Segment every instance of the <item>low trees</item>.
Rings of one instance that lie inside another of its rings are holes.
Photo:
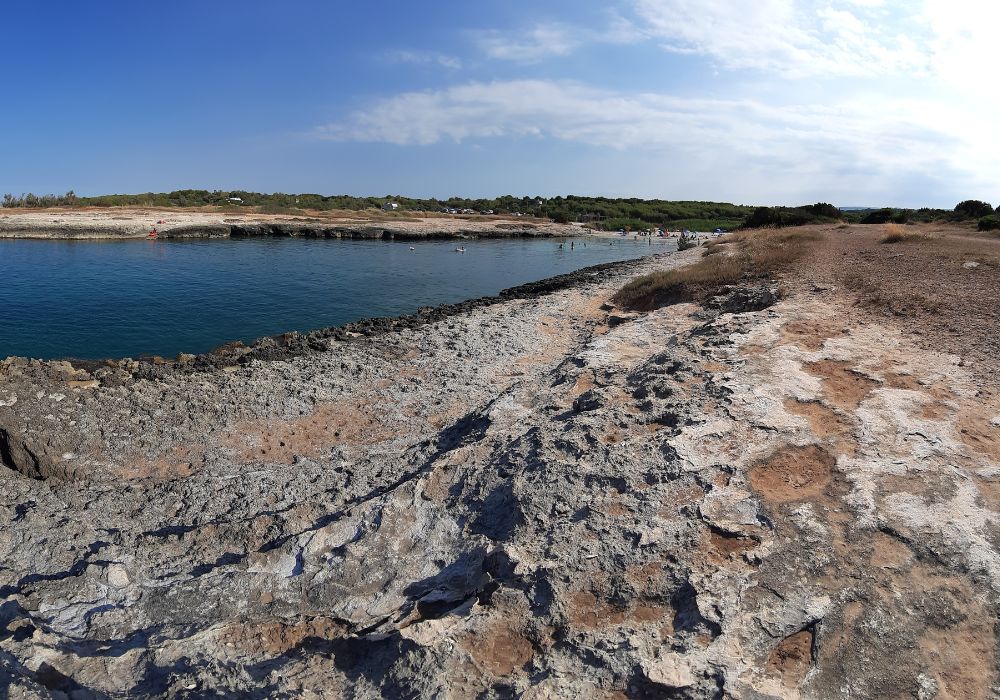
[[[769,207],[758,207],[746,220],[743,226],[747,228],[779,227],[783,225],[783,220],[780,212],[777,208]]]
[[[842,214],[840,209],[830,204],[821,202],[816,204],[797,207],[757,207],[744,222],[743,228],[756,228],[797,226],[815,223],[827,223],[840,220]]]
[[[954,212],[962,219],[976,219],[992,215],[994,212],[993,206],[988,203],[977,200],[965,200],[956,205]]]
[[[28,193],[17,196],[7,192],[0,200],[0,205],[4,208],[43,208],[67,206],[75,206],[80,202],[72,189],[63,195],[57,195],[51,194],[37,195],[33,193]]]

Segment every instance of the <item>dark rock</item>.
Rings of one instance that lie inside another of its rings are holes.
[[[578,396],[573,402],[573,410],[578,413],[598,410],[604,405],[604,401],[601,395],[596,391],[591,389]]]
[[[608,317],[607,323],[610,328],[613,328],[635,319],[638,316],[633,314],[627,315],[623,315],[613,314]]]
[[[705,305],[711,308],[716,308],[728,313],[740,313],[760,311],[770,307],[778,301],[778,295],[775,289],[763,286],[745,287],[733,289],[725,294],[712,299]]]

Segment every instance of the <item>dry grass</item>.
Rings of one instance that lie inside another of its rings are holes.
[[[907,245],[893,250],[871,249],[844,266],[838,277],[844,287],[857,293],[859,305],[893,316],[910,318],[927,317],[946,313],[963,316],[963,320],[941,325],[958,327],[966,324],[969,310],[958,314],[954,309],[973,307],[979,309],[978,300],[995,298],[995,279],[1000,266],[1000,242],[969,230],[968,226],[933,224],[890,228],[878,235],[883,242],[891,236],[894,242],[905,241]],[[996,323],[991,315],[984,326],[992,328]],[[992,313],[988,305],[983,310],[988,315]]]
[[[921,240],[925,240],[927,236],[919,231],[909,230],[903,225],[893,223],[885,224],[883,237],[881,239],[881,243],[888,243],[909,242]]]
[[[739,262],[726,256],[705,257],[697,263],[679,269],[655,272],[632,280],[615,294],[614,302],[624,307],[640,310],[647,310],[671,303],[689,300],[694,297],[696,290],[711,286],[716,287],[736,282],[742,277],[743,269]]]
[[[800,258],[818,237],[817,233],[783,229],[758,229],[751,231],[741,231],[727,235],[724,241],[714,241],[707,246],[701,259],[696,263],[671,270],[657,272],[632,280],[616,293],[613,300],[622,307],[638,310],[648,310],[669,304],[705,298],[718,292],[721,287],[744,281],[770,277],[776,271]]]

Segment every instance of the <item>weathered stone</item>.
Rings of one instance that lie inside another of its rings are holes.
[[[0,689],[15,697],[689,697],[988,697],[996,692],[996,622],[1000,566],[997,514],[996,401],[956,362],[866,318],[836,294],[793,293],[760,315],[678,305],[608,328],[593,309],[633,275],[699,258],[693,251],[530,286],[501,298],[256,343],[165,365],[128,361],[88,368],[98,386],[67,392],[66,381],[84,381],[72,365],[7,360],[0,399]]]
[[[644,673],[649,680],[655,684],[674,689],[688,688],[696,684],[696,679],[690,668],[690,662],[679,654],[665,654],[660,658],[646,662],[642,665]]]

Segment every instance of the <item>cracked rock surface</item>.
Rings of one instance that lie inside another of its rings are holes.
[[[895,327],[860,319],[837,291],[793,286],[780,301],[772,288],[735,290],[707,305],[679,304],[644,314],[622,314],[606,302],[630,275],[692,261],[698,250],[644,261],[538,298],[509,300],[346,343],[335,339],[300,355],[233,365],[149,373],[127,363],[97,369],[11,359],[0,369],[0,688],[13,698],[221,697],[656,698],[998,697],[996,617],[1000,600],[1000,402],[956,357],[917,348]]]

